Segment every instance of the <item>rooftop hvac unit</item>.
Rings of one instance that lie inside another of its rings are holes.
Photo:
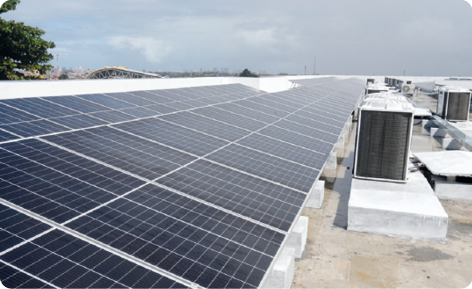
[[[450,121],[469,121],[469,110],[471,99],[471,91],[467,89],[458,87],[446,86],[439,89],[437,105],[437,113],[444,118]]]
[[[403,84],[401,86],[401,90],[400,90],[403,94],[408,95],[412,95],[415,88],[415,85],[412,84],[408,84],[408,82],[403,82]],[[411,83],[411,81],[409,82]]]
[[[356,139],[355,158],[353,171],[356,178],[398,182],[406,182],[407,166],[411,140],[414,113],[414,109],[411,104],[403,101],[396,100],[397,96],[391,94],[392,97],[368,99],[362,103],[359,111],[358,122],[358,129]]]
[[[367,85],[370,83],[374,84],[375,83],[375,79],[367,79]]]
[[[374,84],[368,83],[368,84],[365,89],[365,95],[376,93],[385,92],[389,91],[388,87],[387,87],[382,84]]]

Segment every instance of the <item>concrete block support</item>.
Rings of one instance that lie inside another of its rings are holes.
[[[433,137],[446,137],[447,135],[447,131],[444,130],[439,128],[433,128],[433,126],[430,130],[430,136]]]
[[[286,246],[276,260],[271,272],[266,281],[263,288],[268,288],[266,289],[275,288],[284,288],[288,289],[291,288],[292,283],[294,275],[294,258],[295,250],[292,248]]]
[[[339,135],[338,141],[335,145],[336,148],[343,148],[345,144],[346,135],[341,135],[340,137]]]
[[[323,204],[324,198],[324,193],[325,181],[318,180],[311,189],[309,195],[306,205],[306,207],[311,208],[321,208]]]
[[[446,240],[448,221],[448,216],[431,187],[421,172],[408,173],[408,180],[406,184],[399,183],[354,179],[352,181],[350,198],[348,206],[348,230],[380,234],[399,237],[442,242]]]
[[[435,193],[439,199],[443,199],[459,201],[464,202],[472,202],[472,183],[462,183],[454,181],[447,180],[447,178],[433,175],[432,177],[435,181]]]
[[[423,119],[422,122],[422,126],[423,128],[434,127],[436,126],[433,121],[429,120],[427,120]]]
[[[444,138],[441,140],[442,148],[450,150],[460,150],[462,146],[456,139],[450,138]]]
[[[294,257],[297,258],[301,258],[303,251],[304,251],[307,239],[308,223],[308,217],[302,216],[300,216],[291,233],[287,242],[286,246],[287,246],[294,249]]]
[[[333,169],[333,170],[337,168],[337,154],[336,152],[332,152],[325,167],[325,169]]]

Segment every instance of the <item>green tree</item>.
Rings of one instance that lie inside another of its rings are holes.
[[[240,73],[240,77],[259,77],[258,75],[251,73],[251,71],[246,68],[247,69],[242,70],[244,71]]]
[[[61,74],[59,77],[60,80],[69,79],[69,78],[67,74]]]
[[[44,74],[54,67],[48,62],[54,58],[47,50],[55,47],[54,43],[43,40],[41,37],[46,32],[36,27],[26,26],[23,22],[7,21],[0,18],[0,80],[36,79],[39,77],[26,77],[21,73],[15,71],[14,69],[22,69],[33,72],[37,70],[40,74]],[[0,8],[0,14],[16,9],[16,7],[20,2],[20,0],[7,0]]]

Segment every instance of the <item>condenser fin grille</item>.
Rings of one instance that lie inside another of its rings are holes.
[[[360,128],[358,140],[358,147],[356,165],[356,176],[370,178],[398,180],[406,180],[406,164],[409,147],[412,113],[392,112],[374,111],[362,110],[361,115]]]
[[[447,112],[447,118],[450,120],[464,120],[464,121],[468,120],[468,114],[470,98],[470,94],[468,93],[456,93],[450,92],[449,94]]]

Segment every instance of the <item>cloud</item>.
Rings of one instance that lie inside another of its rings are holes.
[[[117,36],[113,36],[115,37],[110,37],[107,43],[115,49],[122,50],[138,50],[146,59],[148,61],[152,63],[158,63],[162,61],[164,57],[170,55],[172,51],[172,47],[166,44],[162,41],[154,39],[150,37],[139,37]]]

